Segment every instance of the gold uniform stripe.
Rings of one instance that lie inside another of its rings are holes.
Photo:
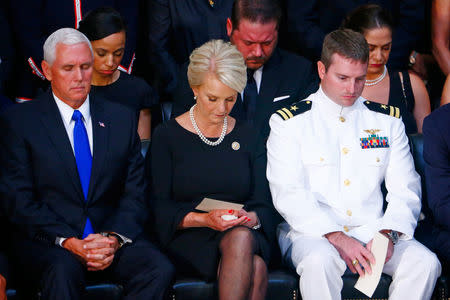
[[[286,115],[281,109],[276,112],[279,113],[282,117],[285,121],[286,120],[289,119],[288,115]]]
[[[398,118],[400,117],[400,111],[398,107],[395,107],[395,117]]]
[[[294,117],[293,116],[293,114],[286,108],[282,108],[282,112],[283,110],[289,117],[290,118]]]
[[[390,115],[389,113],[390,116],[394,116],[394,107],[393,106],[389,106],[390,110]]]

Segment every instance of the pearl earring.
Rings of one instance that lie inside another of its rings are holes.
[[[194,100],[197,100],[197,96],[194,96]]]

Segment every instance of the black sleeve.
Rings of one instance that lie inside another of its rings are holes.
[[[150,53],[149,56],[149,61],[155,70],[158,78],[164,89],[164,92],[169,94],[176,88],[177,72],[178,68],[174,58],[168,51],[171,33],[171,19],[168,0],[150,0],[147,9],[147,13],[148,45]]]
[[[266,171],[267,159],[266,148],[264,142],[265,139],[259,135],[255,144],[251,159],[252,174],[251,183],[251,187],[252,193],[250,198],[245,204],[244,209],[248,211],[255,211],[257,214],[261,224],[261,228],[270,244],[275,243],[275,233],[277,222],[276,224],[277,219],[271,198],[269,186],[266,176]]]
[[[155,131],[152,137],[151,149],[150,153],[151,181],[151,205],[154,216],[154,224],[156,233],[159,240],[163,246],[167,245],[176,231],[179,224],[187,213],[194,211],[196,205],[195,201],[191,202],[181,203],[174,200],[172,196],[172,171],[174,163],[171,142],[173,139],[171,130],[162,123]]]
[[[424,22],[425,16],[425,1],[421,0],[407,0],[403,1],[398,1],[399,3],[398,13],[393,16],[397,20],[397,24],[394,29],[392,41],[392,48],[389,59],[389,66],[394,69],[403,69],[407,68],[411,51],[415,49],[420,38],[421,29],[425,26]]]
[[[8,264],[6,256],[4,253],[0,252],[0,275],[4,277],[8,283]]]
[[[314,61],[319,60],[321,53],[322,45],[325,34],[319,25],[318,0],[302,0],[300,6],[298,0],[287,0],[287,20],[289,31],[291,34],[292,41],[296,49],[305,56]]]
[[[435,117],[449,117],[449,114],[445,115],[432,115],[424,119],[423,130],[424,143],[423,154],[425,165],[425,175],[427,191],[427,196],[428,204],[433,213],[435,221],[442,229],[450,232],[450,181],[450,150],[448,146],[449,141],[442,135],[449,129],[440,127]]]
[[[177,87],[174,92],[173,97],[173,107],[172,111],[171,118],[174,118],[184,113],[189,110],[191,106],[195,104],[195,100],[193,99],[194,95],[188,81],[187,74],[188,63],[186,63],[182,67],[182,71],[179,73],[179,77]]]
[[[15,39],[17,42],[19,53],[23,56],[19,58],[21,62],[30,59],[33,61],[39,72],[36,74],[31,67],[26,70],[44,79],[45,78],[41,70],[41,62],[43,58],[43,47],[46,37],[43,32],[43,28],[45,23],[43,11],[44,1],[40,0],[22,0],[20,1],[10,1],[11,9],[11,18]]]
[[[144,224],[147,219],[148,213],[148,208],[145,201],[144,160],[141,153],[141,145],[139,137],[137,133],[136,120],[135,113],[129,109],[129,124],[131,124],[129,132],[130,134],[128,164],[125,182],[122,195],[119,201],[116,214],[112,215],[100,231],[115,232],[125,236],[131,239],[135,239],[143,229]]]
[[[141,98],[140,109],[150,108],[154,105],[158,104],[159,102],[159,97],[155,90],[148,84],[143,80],[141,80],[142,82],[142,94]]]

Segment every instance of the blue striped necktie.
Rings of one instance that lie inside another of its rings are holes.
[[[92,164],[92,159],[87,132],[83,122],[83,115],[76,109],[73,114],[72,118],[75,122],[74,130],[73,131],[74,149],[77,167],[82,188],[85,200],[87,201]],[[94,232],[89,218],[87,218],[83,234],[83,239],[90,234]]]

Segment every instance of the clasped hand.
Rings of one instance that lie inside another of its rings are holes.
[[[325,236],[329,241],[337,250],[342,258],[353,273],[357,272],[360,276],[364,276],[364,272],[362,266],[370,275],[372,272],[370,265],[375,263],[375,259],[371,251],[373,240],[370,241],[365,247],[359,243],[356,239],[348,236],[342,232],[333,232],[326,235]],[[393,254],[394,248],[392,243],[389,239],[388,249],[386,257],[385,263],[389,261]],[[354,266],[352,262],[356,259],[357,263],[356,262]]]
[[[213,210],[205,214],[205,221],[208,227],[218,231],[224,231],[230,228],[241,225],[251,228],[258,223],[258,218],[255,212],[248,212],[243,209],[238,211],[234,210],[216,209],[218,210]],[[224,220],[221,215],[233,215],[238,218],[234,220]]]
[[[115,237],[105,237],[99,234],[91,234],[82,240],[75,238],[70,238],[64,241],[63,246],[65,248],[73,254],[86,265],[88,271],[98,271],[103,270],[110,266],[113,261],[115,252],[119,249],[119,243]]]

